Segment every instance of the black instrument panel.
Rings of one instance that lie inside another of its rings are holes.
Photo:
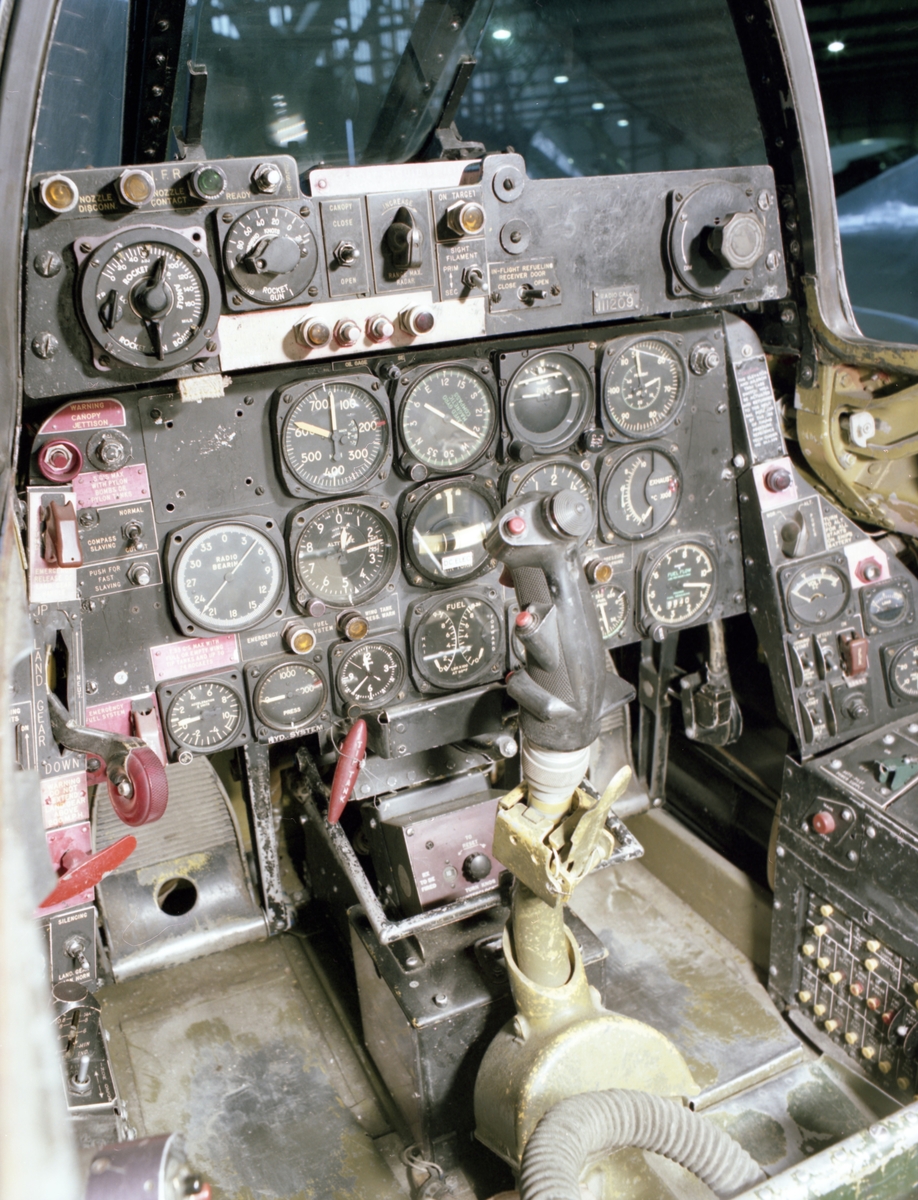
[[[639,345],[665,345],[682,374],[680,405],[654,439],[644,442],[615,428],[602,433],[606,364],[636,342],[612,327],[595,340],[519,339],[511,346],[476,343],[465,356],[420,351],[391,360],[268,370],[230,382],[225,394],[189,404],[168,386],[66,405],[47,418],[32,448],[33,483],[72,494],[86,554],[78,578],[84,643],[100,703],[159,691],[162,721],[172,753],[211,753],[250,736],[267,742],[332,730],[337,719],[455,694],[502,680],[511,663],[508,624],[514,599],[482,544],[494,516],[511,497],[573,488],[589,498],[595,521],[580,547],[606,642],[611,647],[743,610],[743,584],[720,317],[707,315],[663,323],[644,334]],[[688,359],[698,344],[721,347],[717,365],[702,376],[691,373]],[[70,480],[51,480],[42,475],[66,453],[82,467]],[[122,467],[106,471],[96,445],[106,436],[116,440]],[[137,563],[158,548],[158,569],[138,574]],[[645,387],[655,386],[641,357]]]

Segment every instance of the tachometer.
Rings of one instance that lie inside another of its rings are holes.
[[[398,418],[400,436],[405,447],[416,460],[432,471],[453,472],[466,468],[481,456],[492,439],[496,423],[496,405],[490,388],[474,371],[464,366],[446,365],[426,373],[411,386],[402,402]]]
[[[593,409],[593,385],[589,374],[577,359],[562,352],[547,352],[532,357],[516,370],[506,390],[504,404],[507,425],[513,437],[543,453],[561,449],[571,444],[581,431]]]
[[[630,452],[614,463],[602,486],[602,504],[603,514],[613,532],[628,539],[641,539],[656,533],[666,525],[674,516],[681,497],[681,475],[677,464],[671,456],[658,449],[650,447]]]
[[[342,493],[358,489],[375,474],[386,459],[389,445],[389,420],[383,404],[367,390],[346,379],[324,381],[285,391],[282,401],[290,406],[284,418],[281,435],[281,449],[285,464],[300,483],[318,493]]]
[[[716,581],[716,571],[712,553],[706,546],[688,541],[669,548],[653,561],[644,577],[643,589],[644,609],[648,622],[668,627],[677,627],[690,623],[701,615],[713,599]]]
[[[177,551],[172,572],[172,587],[180,624],[186,633],[196,633],[198,627],[215,633],[236,632],[252,627],[270,614],[278,602],[284,583],[284,572],[280,554],[268,535],[248,523],[228,522],[205,527],[190,535],[180,530],[171,536],[170,551]],[[191,622],[190,627],[182,622],[183,615]]]
[[[216,353],[215,334],[220,305],[219,281],[201,246],[179,233],[162,228],[139,226],[111,238],[95,248],[87,257],[80,285],[80,306],[86,329],[104,353],[130,366],[159,370],[177,367],[200,355]]]
[[[429,608],[414,631],[413,642],[413,657],[416,670],[423,680],[441,689],[454,689],[468,686],[484,678],[498,674],[503,661],[503,645],[502,622],[498,611],[484,599],[476,596],[455,596],[444,598]]]
[[[335,606],[358,604],[375,596],[391,578],[398,561],[397,538],[394,529],[378,510],[366,504],[354,503],[339,503],[304,511],[294,518],[293,529],[296,539],[293,551],[293,559],[298,588],[297,598],[302,604],[311,595]]]
[[[802,567],[794,573],[786,584],[785,597],[790,616],[803,624],[814,625],[831,621],[842,612],[848,602],[849,590],[848,583],[843,573],[833,565],[826,563],[819,563]]]
[[[606,350],[602,384],[603,410],[614,431],[628,438],[651,438],[670,424],[679,412],[685,397],[686,373],[681,354],[666,341],[658,337],[644,337],[623,342],[613,342]]]
[[[405,509],[405,546],[410,563],[427,580],[439,583],[468,579],[487,568],[490,561],[484,546],[484,538],[496,514],[496,507],[482,487],[470,482],[446,482],[442,485],[430,487],[416,505]]]

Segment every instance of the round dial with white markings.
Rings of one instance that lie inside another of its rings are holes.
[[[681,354],[664,339],[647,337],[632,341],[619,348],[614,344],[607,350],[607,360],[603,375],[603,404],[607,418],[617,432],[629,438],[651,437],[670,424],[677,414],[685,398],[686,374]]]
[[[393,646],[383,641],[367,641],[353,645],[345,654],[338,667],[336,682],[338,693],[346,704],[366,709],[378,708],[398,692],[405,678],[405,666],[403,658]]]
[[[293,557],[298,586],[310,595],[336,606],[359,604],[375,596],[390,579],[398,561],[396,533],[389,523],[375,508],[360,503],[338,503],[302,513],[295,519],[294,530],[303,529],[297,536]]]
[[[479,458],[491,441],[496,422],[496,407],[490,388],[468,367],[446,365],[427,373],[413,384],[402,402],[399,418],[399,431],[405,447],[416,459],[430,470],[451,472],[463,469]]]
[[[893,688],[899,696],[909,699],[918,698],[918,643],[909,643],[896,652],[889,666],[889,676]]]
[[[281,444],[284,461],[297,480],[305,486],[319,493],[341,493],[358,489],[375,474],[386,459],[389,445],[389,423],[385,408],[370,392],[345,379],[324,381],[308,387],[293,398],[282,427]]]
[[[532,494],[550,495],[560,490],[572,490],[588,499],[594,515],[596,511],[596,501],[592,480],[585,470],[578,466],[567,462],[543,462],[538,464],[515,468],[505,479],[505,497],[507,501],[516,496]]]
[[[412,511],[406,523],[405,542],[408,556],[415,568],[427,579],[438,582],[467,579],[483,570],[490,561],[483,541],[497,511],[480,489],[469,484],[447,482],[427,494]]]
[[[173,570],[173,595],[179,609],[194,625],[213,632],[234,632],[249,628],[264,619],[277,604],[284,582],[284,573],[280,554],[268,536],[250,525],[241,523],[221,523],[205,528],[187,539],[180,533],[172,536],[173,545],[182,542]],[[184,632],[197,632],[186,628]]]
[[[219,282],[201,247],[177,232],[149,227],[138,227],[100,245],[88,256],[80,285],[81,310],[88,331],[104,353],[131,366],[159,370],[180,366],[203,352],[212,353],[217,347],[211,342],[219,315]]]
[[[504,404],[507,424],[513,436],[542,452],[558,450],[570,444],[581,431],[593,407],[593,385],[587,370],[573,356],[559,352],[546,352],[533,357],[518,368],[507,388]]]
[[[654,562],[645,579],[643,592],[646,615],[655,623],[669,627],[685,625],[702,614],[713,598],[716,581],[716,571],[711,551],[697,543],[684,543],[669,548]]]
[[[629,539],[640,539],[656,533],[672,519],[679,504],[681,493],[681,476],[676,462],[667,454],[655,448],[645,448],[628,453],[615,464],[605,480],[602,491],[603,515],[614,533]]]
[[[255,686],[252,698],[254,711],[258,720],[273,729],[284,732],[303,727],[321,710],[326,698],[326,690],[324,682],[317,672],[302,662],[284,661],[268,669]]]
[[[496,610],[485,600],[476,596],[446,598],[428,610],[415,631],[413,642],[414,661],[417,671],[425,681],[445,689],[464,687],[487,675],[496,674],[503,657],[503,643],[500,618]]]
[[[224,260],[227,272],[236,288],[252,300],[265,305],[287,304],[302,293],[314,277],[318,260],[318,250],[310,227],[298,213],[279,205],[263,205],[250,210],[238,218],[231,227],[224,244]]]
[[[847,581],[841,571],[830,564],[821,563],[803,567],[794,574],[787,586],[786,595],[787,604],[792,617],[804,624],[819,624],[834,619],[844,608],[848,600],[849,590]]]
[[[622,630],[628,613],[628,598],[626,593],[621,587],[610,585],[591,589],[591,593],[597,614],[603,639],[613,638]]]
[[[188,748],[205,751],[215,751],[236,738],[244,718],[244,703],[240,694],[227,684],[219,680],[204,680],[185,685],[175,696],[168,708],[166,719],[167,730],[173,741]]]

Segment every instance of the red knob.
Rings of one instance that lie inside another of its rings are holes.
[[[109,797],[115,812],[121,821],[130,826],[135,827],[159,820],[165,812],[168,800],[168,784],[164,767],[153,750],[145,746],[131,750],[125,763],[125,768],[130,786],[130,795],[123,794],[109,781],[108,785]]]
[[[823,836],[827,836],[835,831],[836,825],[834,815],[829,811],[825,810],[819,812],[813,816],[811,823],[815,832]]]
[[[332,784],[327,817],[328,823],[333,825],[338,822],[352,794],[360,768],[365,760],[367,737],[367,727],[364,719],[358,719],[347,734],[342,745]]]
[[[49,908],[63,903],[98,885],[101,880],[124,862],[136,848],[137,842],[133,835],[127,835],[101,850],[87,857],[75,853],[74,857],[82,859],[62,876],[56,887],[39,905],[39,909]]]
[[[518,536],[524,533],[526,529],[526,522],[521,516],[513,516],[508,519],[506,525],[507,531],[514,536]]]

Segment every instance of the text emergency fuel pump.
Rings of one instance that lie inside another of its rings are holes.
[[[589,872],[642,854],[642,849],[611,811],[629,784],[631,770],[623,765],[601,797],[585,782],[590,746],[599,735],[601,717],[634,697],[633,689],[603,665],[607,657],[577,544],[592,526],[589,505],[582,495],[565,489],[547,497],[511,502],[498,516],[485,541],[486,550],[509,570],[519,605],[515,631],[525,653],[525,666],[508,677],[507,690],[520,706],[522,783],[499,801],[493,852],[514,876],[511,917],[502,939],[517,1014],[498,1034],[485,1054],[475,1085],[476,1136],[520,1173],[521,1198],[579,1196],[579,1178],[585,1165],[628,1145],[657,1151],[700,1175],[718,1195],[732,1195],[762,1178],[757,1164],[727,1135],[681,1105],[699,1090],[681,1054],[666,1037],[646,1024],[604,1009],[598,992],[589,985],[577,942],[564,923],[564,905]]]

